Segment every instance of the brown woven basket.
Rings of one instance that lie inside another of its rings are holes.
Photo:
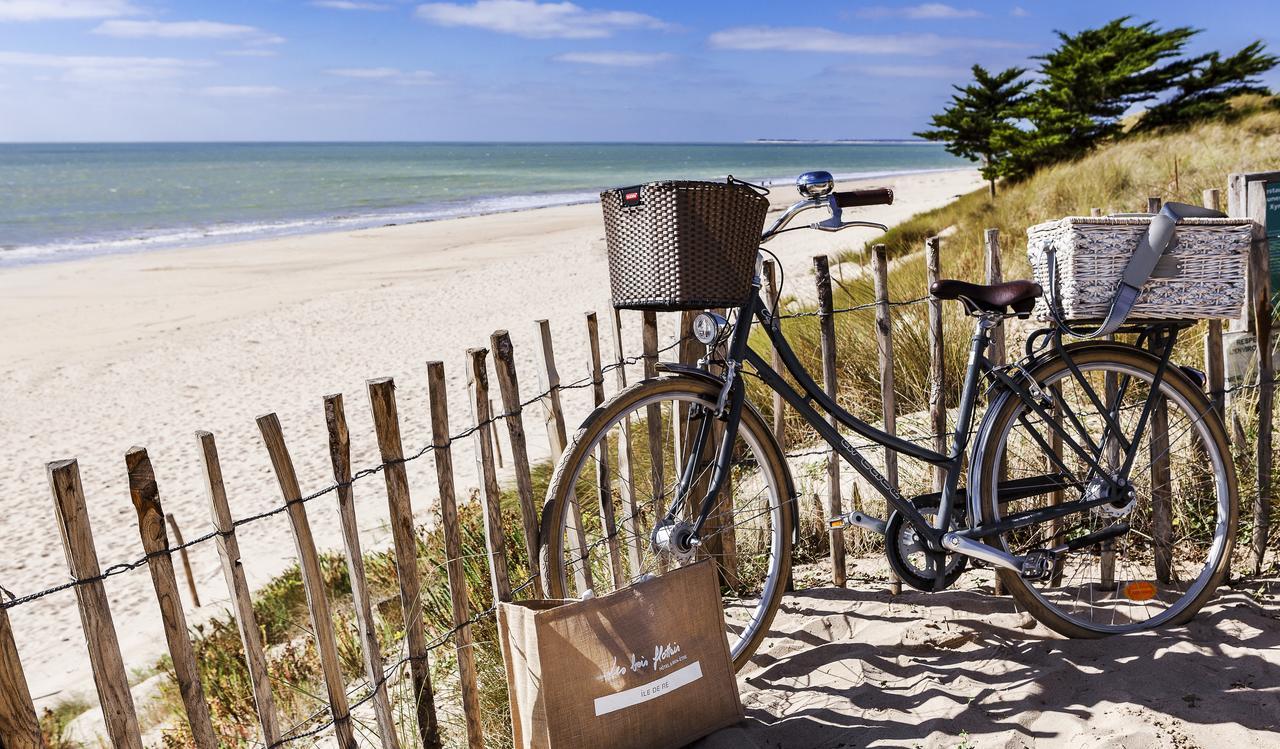
[[[759,242],[769,204],[767,199],[750,187],[737,182],[662,181],[600,193],[607,241],[613,306],[620,308],[667,311],[741,306],[748,298]]]

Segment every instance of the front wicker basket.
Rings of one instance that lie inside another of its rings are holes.
[[[607,244],[613,306],[619,308],[668,311],[740,306],[748,298],[760,239],[769,203],[767,199],[750,187],[739,182],[661,181],[601,193]]]
[[[1240,315],[1245,295],[1246,266],[1253,222],[1246,219],[1214,218],[1187,218],[1177,223],[1172,241],[1129,316],[1132,320],[1236,318]],[[1036,280],[1049,292],[1048,263],[1056,262],[1059,302],[1067,320],[1099,320],[1106,317],[1123,272],[1151,221],[1149,216],[1118,216],[1110,217],[1067,217],[1028,228],[1028,258]],[[1047,317],[1046,296],[1038,303],[1037,314]]]

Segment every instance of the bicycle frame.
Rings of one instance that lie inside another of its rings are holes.
[[[742,363],[749,363],[764,383],[786,401],[836,452],[882,494],[892,509],[903,514],[924,540],[932,558],[950,550],[1018,571],[1023,560],[975,540],[987,535],[1063,517],[1116,500],[1111,493],[1020,513],[987,527],[977,526],[977,512],[968,512],[968,528],[949,533],[978,399],[979,384],[985,375],[1027,405],[1090,469],[1089,480],[1101,480],[1122,492],[1167,369],[1179,325],[1162,323],[1143,331],[1163,343],[1159,366],[1133,437],[1126,439],[1119,429],[1118,408],[1127,382],[1121,385],[1112,403],[1103,405],[1070,356],[1069,347],[1062,343],[1060,330],[1052,328],[1053,351],[1066,358],[1072,377],[1082,383],[1106,420],[1102,439],[1095,444],[1073,412],[1058,420],[1051,416],[1052,403],[1026,373],[1036,359],[1029,349],[1027,361],[999,368],[986,357],[992,329],[1003,317],[994,313],[978,313],[949,452],[944,454],[883,431],[848,412],[822,390],[804,368],[782,334],[780,324],[760,298],[760,278],[755,276],[749,300],[741,308],[727,347],[725,380],[714,415],[726,421],[724,437],[715,460],[715,469],[693,525],[697,536],[726,478],[745,393],[738,370]],[[943,480],[936,520],[933,524],[839,433],[840,425],[892,451],[942,468]],[[710,432],[710,419],[704,418],[689,452],[667,519],[672,521],[685,503]],[[799,392],[748,345],[752,319],[759,322],[779,355],[784,369],[799,386]],[[1126,454],[1121,475],[1113,476],[1100,465],[1099,457],[1113,437]],[[864,516],[858,525],[883,533],[884,521]],[[1075,423],[1075,435],[1067,428]]]

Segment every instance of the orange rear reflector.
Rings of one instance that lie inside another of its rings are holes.
[[[1157,591],[1156,586],[1150,582],[1146,581],[1133,581],[1124,586],[1123,593],[1126,598],[1133,601],[1145,601],[1153,599],[1156,595]]]

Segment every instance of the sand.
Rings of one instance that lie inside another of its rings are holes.
[[[1037,747],[1133,749],[1212,747],[1274,747],[1280,724],[1280,610],[1276,603],[1280,580],[1264,579],[1221,589],[1218,596],[1186,627],[1099,640],[1065,640],[1018,612],[1011,598],[988,595],[990,571],[967,572],[957,589],[933,595],[909,590],[896,597],[886,593],[884,560],[857,560],[851,564],[849,588],[812,587],[787,596],[759,653],[738,677],[748,719],[695,745],[699,749],[810,749],[844,747]]]
[[[448,372],[453,432],[469,425],[463,352],[486,344],[494,329],[510,328],[525,396],[538,391],[533,320],[550,320],[562,380],[575,380],[587,374],[586,310],[609,311],[603,234],[597,205],[581,205],[480,217],[75,261],[0,270],[1,410],[0,584],[20,596],[68,579],[44,471],[46,461],[78,458],[101,566],[138,558],[141,549],[126,483],[124,452],[134,444],[149,448],[165,509],[175,514],[188,539],[209,530],[209,515],[193,432],[201,428],[216,434],[233,514],[240,517],[272,508],[282,500],[253,419],[266,412],[278,412],[305,493],[331,483],[321,397],[344,392],[356,467],[377,463],[364,381],[385,375],[396,378],[406,452],[429,443],[424,362],[442,359]],[[9,611],[32,691],[42,705],[77,694],[94,700],[73,594],[68,590]],[[140,568],[106,582],[127,668],[148,668],[165,649],[148,572]],[[896,205],[847,211],[846,216],[894,223],[982,186],[975,172],[966,169],[872,180],[896,188]],[[862,246],[876,231],[852,230],[837,235],[795,231],[772,244],[788,271],[787,290],[807,296],[812,286],[810,255]],[[260,584],[295,561],[287,520],[278,515],[241,529],[240,541],[250,584]],[[386,542],[384,491],[377,477],[356,484],[357,508],[366,549]],[[208,543],[191,551],[204,605],[191,619],[224,611],[226,598],[215,550]],[[426,458],[408,466],[416,513],[426,519],[434,503],[434,466]],[[323,497],[307,506],[320,547],[338,547],[336,502]],[[455,445],[455,464],[462,497],[477,484],[470,443]],[[588,413],[588,390],[564,394],[571,423]],[[540,416],[535,408],[527,422],[535,457],[547,454]],[[624,314],[625,347],[639,351],[637,313]],[[779,204],[792,202],[795,193],[783,187],[773,195]]]

